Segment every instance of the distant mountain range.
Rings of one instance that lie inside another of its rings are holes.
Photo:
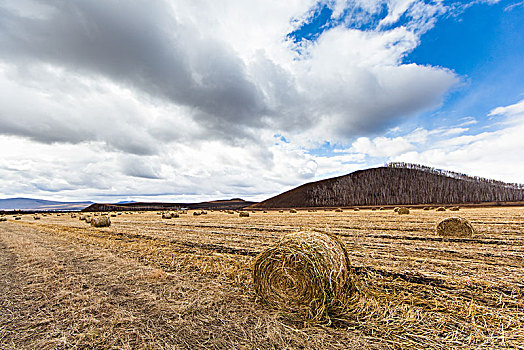
[[[0,199],[0,210],[25,210],[29,211],[32,210],[41,211],[50,210],[48,211],[57,210],[81,210],[90,205],[94,203],[89,201],[83,202],[64,202],[44,200],[40,199],[24,198],[9,198],[7,199]]]
[[[188,209],[202,209],[225,210],[235,210],[242,209],[251,205],[255,204],[255,202],[246,201],[239,198],[232,198],[234,199],[212,201],[196,203],[179,203],[157,202],[141,202],[119,203],[112,204],[108,203],[95,203],[83,209],[83,211],[125,211],[148,210],[165,210]]]
[[[444,170],[436,169],[416,164],[402,163],[391,163],[385,166],[357,171],[346,175],[305,184],[259,203],[254,204],[250,208],[336,207],[365,206],[406,205],[431,204],[467,204],[496,203],[500,204],[520,202],[524,201],[524,185],[507,183]]]

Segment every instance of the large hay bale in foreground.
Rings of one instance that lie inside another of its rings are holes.
[[[253,267],[253,282],[256,293],[261,300],[270,306],[288,313],[293,314],[310,321],[323,321],[331,314],[345,310],[349,304],[351,297],[356,296],[356,289],[350,268],[349,260],[345,244],[337,237],[328,233],[313,231],[303,231],[284,236],[274,247],[266,249],[256,257]]]
[[[411,213],[409,212],[411,211],[407,208],[403,207],[401,208],[399,208],[397,212],[399,215],[403,215]]]
[[[110,218],[107,216],[96,216],[98,217],[93,217],[90,222],[91,226],[94,227],[109,227],[111,224]]]
[[[436,231],[437,235],[442,236],[454,236],[467,237],[472,236],[475,232],[473,227],[467,219],[458,217],[451,217],[442,220],[438,223],[436,227]]]

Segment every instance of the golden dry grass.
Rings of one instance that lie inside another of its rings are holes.
[[[127,349],[254,349],[312,348],[316,349],[381,348],[485,349],[524,348],[524,208],[461,208],[460,215],[471,222],[476,232],[472,237],[443,238],[435,234],[435,224],[453,213],[413,209],[409,215],[399,215],[391,210],[335,213],[331,211],[308,212],[300,210],[294,215],[274,211],[253,213],[248,219],[216,211],[203,216],[183,215],[177,220],[162,220],[154,213],[124,214],[112,219],[111,228],[93,228],[84,222],[65,215],[44,217],[36,221],[28,214],[18,221],[11,217],[0,225],[0,349],[19,349],[122,348]],[[346,245],[359,292],[359,300],[347,313],[336,318],[330,326],[309,324],[294,320],[256,300],[251,278],[252,261],[257,254],[279,241],[285,234],[305,229],[323,230],[339,236]]]

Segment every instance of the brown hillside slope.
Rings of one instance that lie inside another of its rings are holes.
[[[518,202],[524,200],[524,189],[522,185],[505,183],[498,181],[480,178],[411,164],[395,163],[382,167],[357,171],[347,175],[305,184],[296,188],[251,206],[255,208],[328,207],[361,206],[404,205],[427,204],[457,204],[495,202]]]

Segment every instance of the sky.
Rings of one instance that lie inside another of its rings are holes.
[[[485,0],[463,1],[423,0],[286,0],[75,0],[0,0],[0,198],[25,197],[70,201],[90,200],[99,202],[138,201],[199,201],[239,197],[259,201],[305,183],[397,161],[409,162],[515,183],[524,182],[524,1]]]

